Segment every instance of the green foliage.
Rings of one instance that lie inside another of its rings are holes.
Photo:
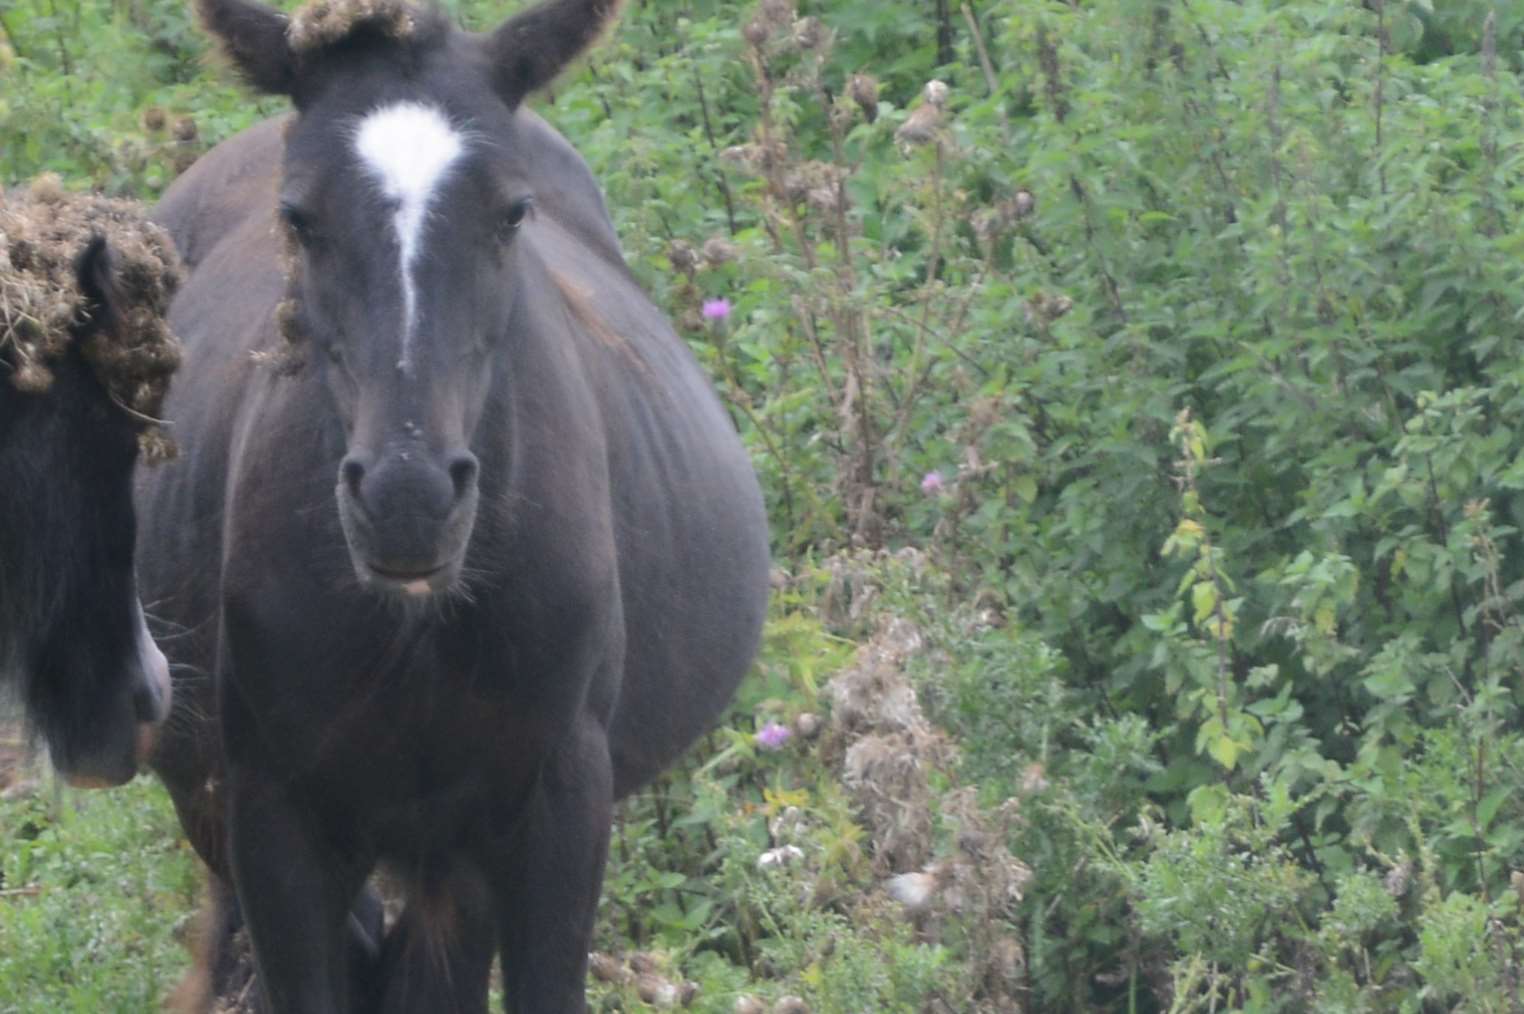
[[[1472,895],[1452,894],[1432,908],[1420,934],[1420,954],[1415,964],[1416,971],[1426,980],[1425,997],[1446,1003],[1471,998],[1466,1008],[1483,1011],[1512,1009],[1521,999],[1518,987],[1509,988],[1501,978],[1495,941],[1488,929],[1490,918],[1487,905]]]
[[[204,150],[276,108],[272,103],[253,104],[225,79],[207,72],[208,43],[196,27],[190,4],[107,0],[19,0],[0,9],[0,138],[0,184],[20,183],[45,170],[117,196],[154,197]]]
[[[1193,794],[1193,806],[1200,815],[1192,829],[1162,833],[1139,870],[1133,870],[1139,920],[1145,933],[1168,936],[1178,952],[1202,958],[1217,968],[1250,969],[1272,926],[1283,932],[1298,920],[1297,904],[1310,878],[1277,843],[1275,831],[1234,810],[1248,805],[1208,788]]]
[[[635,272],[671,314],[728,399],[766,484],[779,561],[787,571],[761,668],[726,723],[682,771],[626,807],[616,830],[600,948],[657,953],[664,974],[698,981],[697,1009],[728,1010],[741,994],[805,996],[816,1010],[976,1009],[1000,953],[1019,954],[1023,1003],[1047,1010],[1503,1010],[1517,1004],[1524,854],[1522,718],[1524,442],[1513,422],[1523,408],[1524,219],[1524,7],[1497,2],[1253,0],[931,3],[800,3],[800,23],[731,0],[631,5],[615,35],[538,106],[583,150],[603,184]],[[0,177],[8,184],[50,167],[76,182],[152,197],[191,154],[280,103],[252,103],[207,72],[184,5],[166,0],[19,0],[0,11]],[[826,714],[830,686],[889,616],[912,620],[923,642],[906,663],[927,713],[958,751],[935,766],[922,849],[931,867],[953,863],[970,819],[961,789],[1010,814],[1004,844],[1033,874],[1010,905],[910,928],[882,893],[885,870],[871,812],[846,786],[828,740],[763,750],[755,731]],[[608,1010],[640,1004],[633,981],[598,986]],[[505,12],[473,0],[450,6],[477,28]],[[788,843],[803,857],[763,872],[760,857]],[[792,807],[803,824],[787,842],[771,826]],[[195,141],[174,140],[177,117],[194,118]],[[732,306],[721,320],[699,312],[718,297]]]

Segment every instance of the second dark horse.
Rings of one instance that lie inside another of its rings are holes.
[[[765,518],[750,461],[700,368],[627,271],[598,188],[577,153],[520,103],[589,44],[613,12],[610,0],[541,2],[480,37],[457,30],[439,15],[385,2],[332,1],[291,18],[246,0],[201,0],[204,19],[254,86],[292,98],[295,114],[227,141],[176,183],[159,209],[190,269],[171,316],[188,354],[172,403],[184,463],[149,478],[142,531],[146,590],[178,632],[168,643],[178,671],[210,675],[184,685],[184,705],[216,716],[216,724],[176,721],[155,762],[200,853],[234,883],[269,1006],[280,1012],[483,1010],[494,938],[510,1012],[582,1012],[585,970],[614,800],[651,779],[715,721],[755,653],[765,609],[768,564]],[[351,912],[378,862],[406,884],[408,905],[357,988]]]

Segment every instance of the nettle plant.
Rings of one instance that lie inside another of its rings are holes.
[[[689,5],[678,13],[639,9],[581,86],[561,94],[551,112],[599,163],[639,265],[724,384],[770,488],[779,548],[797,556],[845,543],[928,542],[960,594],[1025,624],[1064,659],[1062,711],[1033,745],[988,720],[1013,684],[960,675],[961,702],[942,716],[970,735],[1007,737],[1020,761],[991,765],[987,746],[968,753],[1004,780],[1040,762],[1050,788],[1015,837],[1037,874],[1022,905],[1033,998],[1059,1009],[1150,994],[1163,1009],[1286,994],[1356,1004],[1446,995],[1469,975],[1506,995],[1515,914],[1507,876],[1522,863],[1516,785],[1520,446],[1508,421],[1519,408],[1520,193],[1519,14],[1499,5],[1256,3],[1117,0],[1096,4]],[[1229,882],[1247,919],[1230,939],[1176,912],[1211,893],[1213,861],[1262,850]],[[1469,971],[1427,958],[1413,926],[1442,905],[1494,959]],[[1004,664],[1014,649],[994,639],[974,647]],[[1451,897],[1476,899],[1493,917],[1478,921]],[[660,107],[665,127],[630,132]],[[1085,755],[1126,758],[1109,772]],[[876,118],[862,103],[877,78]],[[957,29],[940,41],[942,8]]]

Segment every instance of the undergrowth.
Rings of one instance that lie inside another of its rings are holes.
[[[636,5],[585,68],[536,103],[583,151],[603,184],[632,265],[715,378],[764,478],[781,576],[764,659],[729,720],[664,783],[623,807],[615,836],[593,993],[605,1010],[685,1002],[706,1010],[1509,1010],[1519,1006],[1524,839],[1521,649],[1524,373],[1517,353],[1524,310],[1523,7],[1499,2],[1253,0],[876,3],[687,1]],[[6,185],[53,167],[75,182],[151,198],[196,151],[270,109],[211,82],[183,7],[169,0],[19,0],[2,12],[0,112]],[[450,7],[478,28],[506,12],[472,0]]]

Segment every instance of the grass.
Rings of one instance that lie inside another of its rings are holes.
[[[199,886],[196,861],[181,837],[169,798],[157,783],[141,777],[131,785],[109,792],[76,793],[47,782],[13,782],[0,799],[0,1011],[4,1014],[96,1014],[155,1010],[189,965],[189,953],[177,939],[195,905]]]

